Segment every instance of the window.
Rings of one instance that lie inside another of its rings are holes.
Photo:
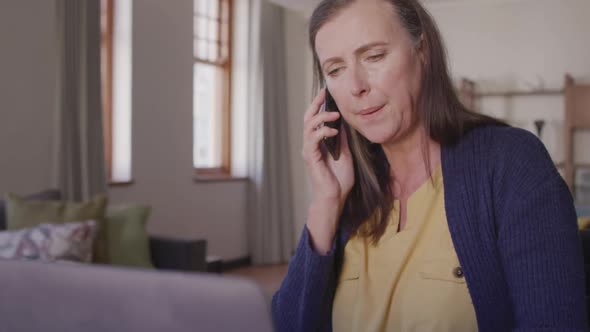
[[[131,44],[131,0],[101,0],[101,82],[103,115],[105,159],[107,179],[110,185],[124,185],[132,183],[131,174],[131,62],[132,55]]]
[[[194,0],[194,42],[193,46],[194,60],[193,73],[194,77],[193,112],[194,126],[193,133],[193,162],[197,175],[230,175],[230,121],[231,37],[231,0]]]

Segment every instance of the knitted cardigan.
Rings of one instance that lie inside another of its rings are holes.
[[[524,130],[508,127],[488,126],[471,130],[456,145],[441,147],[441,158],[445,196],[445,209],[451,236],[475,310],[479,331],[587,331],[587,326],[583,258],[577,228],[576,215],[571,195],[543,145],[534,135]],[[304,228],[300,241],[289,266],[287,275],[272,300],[272,315],[277,331],[332,331],[332,304],[343,257],[343,249],[350,234],[338,229],[332,248],[327,255],[319,255],[312,247],[307,228]]]

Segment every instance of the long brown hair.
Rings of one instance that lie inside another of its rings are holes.
[[[499,120],[468,110],[460,101],[453,86],[448,70],[446,52],[440,33],[432,17],[418,0],[383,0],[391,5],[395,15],[400,18],[402,25],[410,36],[414,46],[421,45],[425,56],[422,73],[420,97],[415,109],[417,121],[421,124],[429,137],[442,146],[455,144],[470,130],[476,127],[488,125],[506,125]],[[392,176],[389,164],[381,146],[370,142],[345,122],[346,130],[353,159],[356,181],[346,201],[342,217],[343,227],[353,230],[358,230],[361,235],[370,236],[375,244],[383,234],[387,226],[389,214],[393,207],[394,196],[391,187]],[[315,48],[316,35],[322,26],[341,10],[357,0],[323,0],[316,8],[311,17],[309,27],[309,42],[313,53],[314,63],[314,88],[316,92],[324,79],[322,70]],[[430,172],[430,161],[425,147],[422,148],[426,167]],[[366,227],[359,228],[366,220]]]

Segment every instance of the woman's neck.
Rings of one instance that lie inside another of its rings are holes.
[[[381,144],[390,166],[393,180],[394,197],[406,198],[425,181],[440,163],[440,144],[432,140],[426,133],[422,126],[419,126],[400,141],[387,144]],[[429,159],[428,169],[425,158]]]

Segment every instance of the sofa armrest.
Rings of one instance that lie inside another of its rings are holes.
[[[155,236],[149,236],[150,247],[152,262],[157,269],[186,271],[197,272],[206,272],[206,260],[207,244],[206,240],[185,240],[159,237]]]

